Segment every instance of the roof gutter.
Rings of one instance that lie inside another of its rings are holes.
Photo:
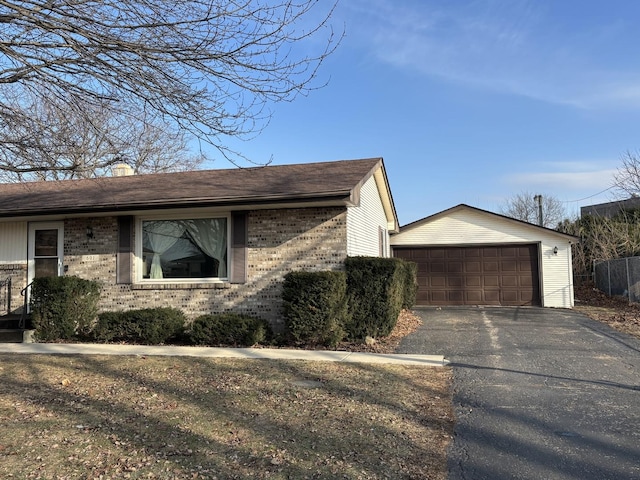
[[[215,207],[245,207],[249,205],[271,205],[278,206],[286,204],[297,204],[301,203],[308,204],[318,203],[340,205],[351,205],[353,201],[353,192],[332,192],[325,195],[295,196],[288,196],[282,195],[256,198],[226,199],[188,199],[176,201],[148,202],[141,203],[134,202],[123,204],[65,207],[58,207],[18,210],[0,211],[0,218],[30,217],[52,215],[69,215],[117,212],[158,210]]]

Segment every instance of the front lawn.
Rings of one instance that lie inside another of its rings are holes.
[[[451,370],[444,368],[293,361],[144,357],[7,355],[0,356],[0,478],[79,479],[149,478],[162,479],[233,479],[238,478],[275,479],[446,479],[446,452],[453,430]]]

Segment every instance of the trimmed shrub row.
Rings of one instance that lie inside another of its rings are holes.
[[[184,313],[177,309],[165,307],[115,312],[105,312],[100,314],[92,333],[93,338],[100,342],[128,342],[146,344],[159,344],[168,343],[181,337],[184,331],[186,320]]]
[[[397,258],[351,257],[345,261],[345,271],[303,272],[292,272],[286,275],[282,293],[285,319],[290,341],[297,344],[334,346],[344,339],[356,341],[369,337],[383,337],[391,334],[402,308],[412,308],[416,297],[416,264]],[[198,345],[222,345],[249,346],[271,339],[270,326],[266,321],[249,316],[230,313],[199,316],[188,327],[184,313],[177,309],[165,307],[116,312],[105,312],[97,315],[100,290],[98,283],[71,276],[38,278],[33,281],[31,298],[32,318],[38,341],[49,341],[78,339],[105,342],[127,342],[149,344],[176,342]]]
[[[289,334],[295,342],[333,346],[344,339],[356,341],[371,337],[383,337],[389,335],[395,326],[402,308],[411,308],[415,303],[417,287],[416,277],[417,265],[399,258],[350,257],[345,262],[345,272],[292,272],[286,275],[283,290],[284,317]]]
[[[266,321],[245,315],[226,313],[214,315],[202,315],[189,324],[182,310],[166,307],[139,309],[127,311],[97,313],[100,290],[99,283],[72,276],[36,278],[32,285],[30,305],[36,340],[43,341],[87,340],[101,342],[126,342],[142,344],[184,343],[198,345],[222,345],[249,346],[271,339],[271,329]]]
[[[157,308],[133,310],[121,312],[105,312],[100,314],[93,332],[93,339],[102,342],[124,342],[148,344],[180,343],[203,346],[230,345],[235,346],[250,346],[270,339],[271,331],[268,322],[251,316],[231,313],[212,314],[199,316],[185,328],[187,321],[183,312],[174,308],[163,307]]]
[[[204,315],[195,319],[188,329],[186,336],[191,344],[196,345],[211,346],[216,345],[249,346],[267,341],[271,336],[271,327],[265,320],[245,315],[230,313],[212,315]]]
[[[204,346],[226,345],[237,346],[249,346],[263,342],[270,338],[271,331],[266,321],[246,315],[230,313],[203,315],[198,317],[186,327],[187,320],[183,312],[174,308],[162,307],[118,312],[105,312],[100,314],[93,332],[93,339],[102,342],[125,342],[147,344],[181,343]]]

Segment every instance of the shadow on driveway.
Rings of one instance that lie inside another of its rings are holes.
[[[415,353],[426,352],[445,355],[454,370],[454,407],[456,415],[455,437],[449,455],[449,479],[559,479],[588,480],[640,478],[640,344],[638,340],[572,311],[540,308],[476,307],[416,309],[425,323],[417,332],[405,338],[398,348],[397,353]]]

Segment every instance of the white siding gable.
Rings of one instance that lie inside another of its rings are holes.
[[[542,230],[532,226],[476,211],[460,209],[442,217],[437,218],[432,221],[417,225],[391,237],[391,245],[435,245],[513,243],[532,242],[532,238],[539,239]]]
[[[360,192],[360,205],[347,208],[347,256],[380,256],[380,229],[383,229],[383,234],[386,239],[387,250],[384,255],[389,257],[388,240],[388,224],[378,188],[373,175],[363,185]]]
[[[27,260],[27,222],[0,222],[0,264],[26,264]]]

